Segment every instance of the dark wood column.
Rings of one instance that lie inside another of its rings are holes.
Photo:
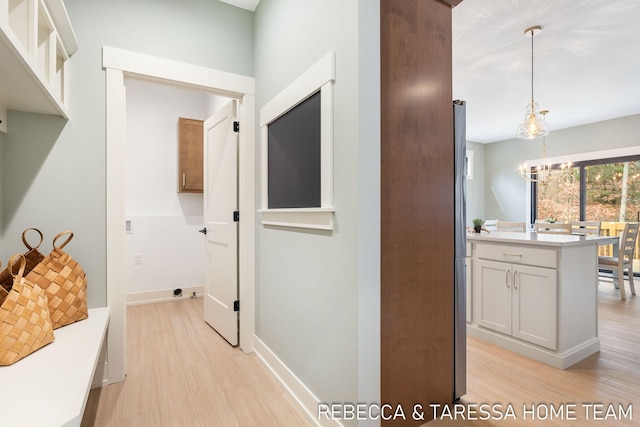
[[[454,223],[454,199],[451,24],[451,1],[431,0],[381,0],[381,181],[381,403],[403,406],[407,420],[387,421],[384,425],[420,425],[432,418],[429,403],[451,403],[453,397]],[[426,419],[421,421],[411,419],[414,404],[423,404]]]

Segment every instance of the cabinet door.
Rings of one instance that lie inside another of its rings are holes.
[[[557,346],[557,270],[517,265],[514,267],[512,293],[513,308],[512,331],[512,336],[534,344],[555,350]]]
[[[511,334],[511,294],[512,268],[511,264],[484,260],[475,260],[473,264],[474,274],[473,283],[474,287],[475,313],[478,325],[490,329],[506,334]]]
[[[179,118],[179,192],[188,192],[203,193],[203,121],[183,118]]]

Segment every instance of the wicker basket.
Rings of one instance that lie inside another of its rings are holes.
[[[49,303],[49,309],[54,329],[88,318],[87,297],[87,287],[86,274],[80,265],[67,253],[62,250],[73,237],[73,233],[69,231],[63,231],[56,236],[53,241],[53,249],[25,278],[46,290]],[[65,241],[60,245],[56,244],[58,239],[68,234]]]
[[[37,250],[43,241],[43,234],[38,228],[28,228],[23,231],[22,236],[23,243],[28,249],[24,256],[26,260],[26,264],[24,272],[25,275],[29,273],[45,256]],[[11,273],[7,268],[0,273],[0,284],[6,291],[10,291],[14,279]],[[32,247],[28,242],[26,237],[29,230],[35,231],[40,235],[40,240],[38,244]]]
[[[4,288],[0,287],[0,365],[10,365],[48,344],[54,341],[53,327],[50,318],[46,292],[38,286],[27,281],[23,276],[26,265],[26,258],[22,255],[15,255],[9,260],[8,270],[12,273],[12,268],[17,259],[20,263],[19,272],[14,276],[14,282],[11,289],[8,293]]]

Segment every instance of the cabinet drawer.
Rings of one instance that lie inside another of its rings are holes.
[[[493,260],[513,263],[533,265],[550,268],[557,268],[557,252],[552,249],[545,249],[515,245],[509,245],[489,244],[477,243],[475,257]]]

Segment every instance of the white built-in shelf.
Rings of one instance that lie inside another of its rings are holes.
[[[68,86],[68,60],[78,48],[77,42],[62,0],[0,0],[0,121],[0,131],[7,132],[6,110],[12,110],[59,115],[68,118],[67,100]]]
[[[107,329],[110,313],[110,308],[95,308],[89,310],[89,318],[54,330],[55,341],[10,366],[0,366],[0,425],[7,426],[70,427],[80,426]]]

